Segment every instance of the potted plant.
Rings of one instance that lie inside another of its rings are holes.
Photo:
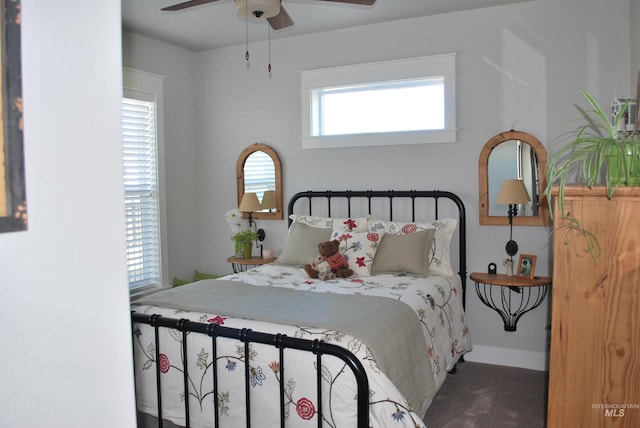
[[[239,257],[241,253],[243,258],[249,259],[252,255],[252,251],[254,243],[258,237],[257,233],[251,229],[247,229],[239,232],[230,238],[235,242],[236,246],[236,257]]]
[[[243,218],[241,213],[238,208],[233,208],[226,212],[225,215],[226,221],[229,225],[233,234],[231,238],[235,243],[235,257],[240,258],[251,258],[253,244],[259,235],[250,228],[247,220]]]
[[[590,109],[582,112],[585,123],[567,135],[568,142],[551,156],[548,164],[546,196],[549,201],[553,186],[558,188],[557,205],[565,221],[561,229],[566,233],[564,242],[568,244],[580,237],[585,239],[585,250],[597,261],[600,254],[600,247],[595,236],[583,228],[578,217],[565,215],[564,204],[565,187],[570,180],[584,184],[590,188],[596,185],[605,185],[607,198],[611,199],[619,186],[635,185],[640,183],[640,135],[638,131],[630,132],[624,130],[626,123],[624,119],[628,117],[628,101],[611,120],[605,111],[587,91],[581,90],[590,105]]]

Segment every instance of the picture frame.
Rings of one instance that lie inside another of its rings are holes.
[[[516,277],[524,279],[534,279],[537,256],[536,255],[522,254],[519,257],[519,261],[517,266],[517,270]]]
[[[0,0],[0,67],[1,71],[0,80],[0,122],[2,123],[0,135],[0,233],[27,230],[27,206],[24,159],[23,128],[22,80],[21,65],[21,9],[20,0]]]

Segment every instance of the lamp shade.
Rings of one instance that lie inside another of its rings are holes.
[[[496,204],[525,204],[531,200],[523,180],[517,179],[508,179],[503,182],[502,187],[496,199]]]
[[[256,192],[245,192],[238,208],[242,212],[255,212],[261,210],[261,206],[258,200]]]
[[[267,210],[275,209],[276,207],[275,191],[271,190],[269,190],[264,192],[261,207],[263,209],[269,209]]]

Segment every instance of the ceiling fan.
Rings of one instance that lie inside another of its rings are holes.
[[[249,14],[257,18],[266,18],[269,23],[274,30],[282,29],[294,25],[294,22],[281,4],[281,0],[234,0],[236,4],[236,10],[241,16],[245,16]],[[160,9],[163,11],[176,11],[214,2],[220,0],[190,0]],[[321,1],[328,1],[340,3],[363,5],[373,5],[376,0],[318,0]]]

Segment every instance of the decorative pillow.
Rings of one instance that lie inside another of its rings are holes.
[[[189,283],[191,282],[187,280],[183,280],[175,277],[173,279],[173,284],[172,282],[173,287],[178,287]]]
[[[288,217],[296,223],[301,223],[315,228],[338,229],[345,231],[359,232],[368,230],[368,218],[339,218],[321,217],[292,214]]]
[[[197,269],[194,274],[194,282],[206,279],[214,279],[219,278],[219,275],[217,275],[206,273],[199,272]]]
[[[318,255],[318,243],[330,240],[332,230],[324,228],[315,228],[299,222],[294,222],[289,229],[287,240],[285,247],[281,254],[274,263],[282,265],[292,265],[297,266],[309,263]]]
[[[361,277],[371,276],[371,269],[383,232],[354,232],[344,231],[338,228],[333,230],[331,239],[337,239],[340,243],[339,251],[345,256],[349,264],[349,268],[353,270],[355,275]]]
[[[369,225],[370,230],[375,231],[384,231],[385,234],[400,235],[404,235],[414,233],[421,230],[435,229],[435,233],[433,242],[431,246],[429,260],[429,272],[445,276],[450,276],[454,274],[451,264],[450,254],[451,241],[459,220],[452,218],[446,218],[424,223],[410,222],[392,222],[380,220],[370,220]]]
[[[432,243],[434,239],[435,229],[426,229],[415,233],[395,235],[391,234],[384,234],[381,240],[373,262],[371,271],[373,275],[387,273],[404,273],[422,277],[426,277],[429,272],[429,255]]]

